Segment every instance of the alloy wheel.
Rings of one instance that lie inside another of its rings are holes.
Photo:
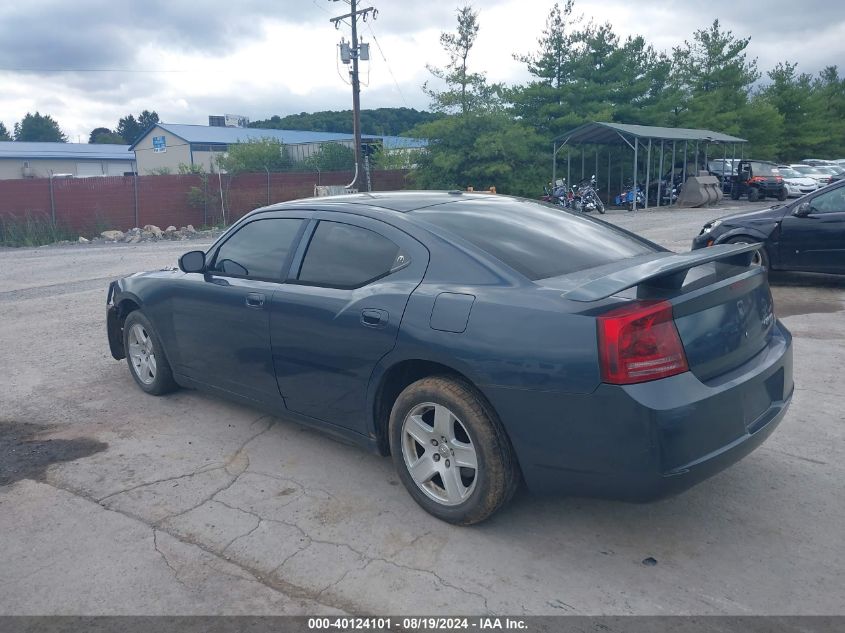
[[[129,349],[129,356],[133,370],[138,378],[142,382],[147,385],[151,384],[155,381],[157,366],[152,339],[149,334],[140,323],[135,323],[131,326],[128,337]]]
[[[454,506],[466,501],[475,489],[478,477],[478,458],[475,447],[465,427],[455,414],[445,406],[429,402],[416,405],[404,419],[402,426],[402,452],[405,464],[411,477],[421,491],[434,501],[443,505]]]

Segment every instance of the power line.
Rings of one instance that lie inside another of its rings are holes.
[[[380,53],[386,64],[389,73],[405,105],[405,107],[410,107],[396,79],[389,62],[373,30],[371,22],[366,22],[367,26]]]
[[[203,72],[194,70],[171,70],[165,69],[161,70],[145,69],[110,69],[104,68],[100,69],[94,68],[30,68],[0,67],[0,71],[9,72],[61,72],[84,73],[88,72],[93,73],[141,73],[145,74],[150,73],[180,73]]]

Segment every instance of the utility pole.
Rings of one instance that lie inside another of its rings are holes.
[[[346,64],[351,62],[350,74],[353,94],[353,125],[355,168],[355,176],[348,188],[355,188],[362,172],[362,157],[360,119],[360,98],[359,59],[363,50],[359,45],[357,29],[357,20],[360,15],[365,21],[370,14],[374,19],[378,13],[375,8],[369,7],[362,9],[357,9],[357,0],[349,0],[350,6],[350,13],[329,19],[338,29],[341,21],[349,18],[351,23],[351,46],[341,41],[341,60]],[[368,49],[366,44],[363,49],[368,60]]]

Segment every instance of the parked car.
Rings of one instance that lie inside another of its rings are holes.
[[[830,165],[834,164],[834,161],[825,159],[809,158],[805,158],[807,159],[802,159],[801,163],[812,166],[821,166]]]
[[[578,213],[539,202],[489,194],[401,192],[362,194],[288,202],[259,209],[242,218],[207,250],[185,253],[176,269],[136,274],[111,283],[107,300],[107,332],[113,357],[127,360],[133,380],[147,394],[162,395],[180,386],[209,391],[328,432],[391,457],[406,489],[421,507],[445,521],[466,525],[483,520],[507,502],[523,478],[530,490],[645,500],[679,492],[727,467],[761,444],[783,418],[793,394],[791,335],[775,317],[765,271],[749,264],[757,245],[723,246],[678,255],[624,230]],[[720,263],[702,275],[702,265]]]
[[[801,164],[792,164],[788,166],[796,171],[817,181],[820,187],[829,184],[831,181],[831,175],[823,172],[812,166]]]
[[[813,192],[819,188],[819,183],[813,179],[796,171],[787,165],[779,165],[778,170],[784,181],[787,191],[789,197],[798,197]]]
[[[706,223],[699,234],[693,241],[693,250],[725,244],[761,243],[761,247],[755,261],[763,267],[778,270],[804,271],[845,274],[845,181],[827,186],[786,205],[779,205],[766,209],[730,215]]]
[[[785,200],[787,196],[787,190],[784,185],[783,178],[779,175],[776,164],[768,161],[750,160],[740,160],[737,165],[737,173],[731,177],[730,197],[735,200],[745,195],[749,196],[748,200],[752,202],[770,197]]]
[[[836,182],[843,179],[843,174],[845,174],[845,170],[837,166],[827,165],[816,165],[815,169],[825,174],[830,174],[830,182]]]

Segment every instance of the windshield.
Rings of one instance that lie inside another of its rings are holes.
[[[778,169],[781,175],[786,178],[798,178],[802,177],[802,174],[793,169],[789,167],[779,167]]]
[[[826,175],[821,172],[815,168],[808,166],[800,165],[796,165],[792,167],[794,169],[802,174],[809,175]]]
[[[753,175],[758,176],[771,176],[778,175],[778,170],[774,165],[767,163],[752,162],[750,163]]]
[[[613,226],[533,201],[495,197],[488,200],[469,200],[414,210],[408,215],[445,230],[481,249],[532,280],[553,277],[653,252],[655,247]]]

